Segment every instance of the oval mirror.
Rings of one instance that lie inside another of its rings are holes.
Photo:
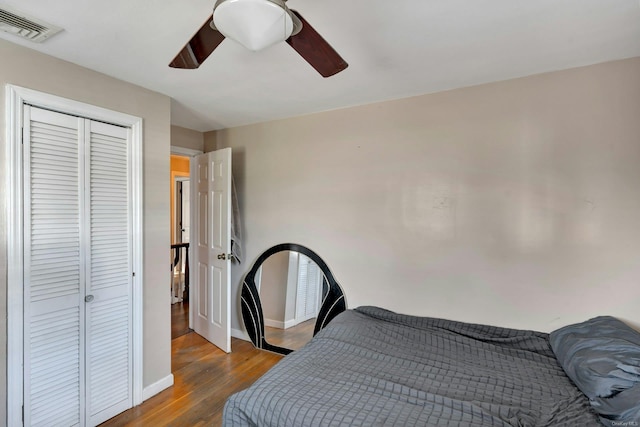
[[[338,314],[346,309],[344,294],[325,263],[317,254],[304,246],[295,244],[280,244],[269,249],[260,256],[245,277],[241,293],[242,315],[246,330],[253,344],[258,348],[283,354],[287,354],[301,347]]]

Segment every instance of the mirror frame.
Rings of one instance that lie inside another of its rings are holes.
[[[334,318],[346,309],[346,303],[342,289],[333,276],[326,263],[316,253],[304,246],[292,243],[285,243],[273,246],[262,253],[257,259],[243,281],[241,293],[241,308],[244,325],[253,345],[257,348],[285,355],[290,353],[294,350],[269,344],[265,337],[264,316],[261,302],[257,287],[255,283],[255,278],[258,270],[269,256],[284,251],[295,251],[303,254],[316,263],[324,274],[323,285],[327,283],[328,291],[322,302],[316,320],[313,337]]]

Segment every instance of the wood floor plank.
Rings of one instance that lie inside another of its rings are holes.
[[[187,334],[192,330],[189,327],[189,305],[188,301],[184,301],[178,303],[172,304],[171,309],[171,314],[172,318],[171,323],[171,338],[174,339],[178,337]]]
[[[282,356],[255,349],[250,342],[232,338],[232,353],[226,354],[195,333],[191,332],[172,340],[172,363],[174,378],[174,385],[136,407],[129,410],[103,423],[102,427],[125,426],[152,426],[156,427],[173,426],[217,426],[221,425],[223,407],[226,400],[231,394],[246,388],[282,358]]]

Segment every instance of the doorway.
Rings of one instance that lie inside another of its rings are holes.
[[[176,239],[175,240],[176,243],[189,243],[190,223],[190,179],[185,177],[177,176],[175,179],[175,222],[174,226]]]
[[[174,339],[190,332],[189,321],[189,255],[190,215],[191,210],[190,195],[190,156],[172,154],[170,162],[171,168],[170,196],[171,200],[170,206],[171,212],[171,289],[171,338]]]

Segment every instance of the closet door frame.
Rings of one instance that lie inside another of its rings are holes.
[[[24,266],[23,243],[23,165],[22,150],[23,106],[27,104],[42,108],[126,127],[131,129],[132,240],[132,263],[134,275],[132,282],[132,331],[133,407],[143,402],[143,267],[142,156],[143,126],[141,118],[53,95],[13,85],[5,85],[6,113],[5,119],[6,131],[5,174],[6,192],[8,205],[7,214],[7,415],[7,425],[22,425],[23,415],[23,306],[23,270]]]

